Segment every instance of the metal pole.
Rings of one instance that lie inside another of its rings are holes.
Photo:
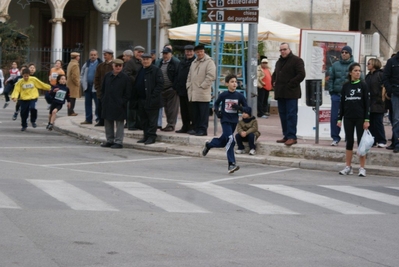
[[[257,80],[257,66],[258,62],[257,58],[258,44],[257,40],[258,24],[249,24],[248,37],[248,41],[247,68],[246,74],[247,76],[247,99],[248,105],[252,107],[252,113],[257,115],[257,88],[256,84]]]
[[[147,52],[145,53],[150,53],[151,51],[151,31],[152,23],[152,19],[148,19],[147,28]]]
[[[157,58],[160,52],[159,43],[159,37],[160,33],[159,26],[160,17],[159,0],[157,0],[155,1],[156,7],[155,5],[156,11],[156,27],[155,50],[157,56]],[[148,52],[150,52],[149,50]]]
[[[218,96],[219,82],[220,84],[219,77],[219,70],[218,72],[219,64],[219,23],[216,23],[216,31],[215,50],[215,60],[216,72],[216,76],[215,85],[213,89],[213,94],[214,98],[211,101],[215,102]],[[214,113],[214,134],[216,137],[217,133],[218,119],[215,112]]]
[[[316,133],[315,144],[318,144],[319,142],[319,122],[320,98],[319,83],[318,81],[316,85],[315,83],[316,99],[315,109],[316,115],[316,120],[315,124],[316,128]],[[321,83],[320,86],[321,88]]]

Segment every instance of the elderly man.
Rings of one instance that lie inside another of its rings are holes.
[[[280,57],[276,64],[274,72],[272,76],[272,82],[274,86],[275,94],[275,98],[278,103],[278,108],[282,129],[283,137],[281,140],[277,140],[277,143],[284,143],[287,147],[297,143],[297,139],[296,132],[297,134],[298,106],[298,99],[301,98],[301,91],[300,84],[305,78],[305,72],[304,63],[302,59],[294,55],[290,49],[288,43],[281,43],[280,48]]]
[[[193,112],[193,123],[194,129],[188,132],[189,134],[199,136],[206,136],[208,127],[209,117],[209,103],[211,99],[211,87],[216,77],[216,68],[213,60],[209,56],[205,54],[205,49],[203,45],[197,45],[194,49],[197,58],[191,64],[186,84],[189,100],[192,104]]]
[[[190,130],[192,130],[192,117],[193,117],[191,104],[188,100],[187,90],[186,85],[187,79],[191,64],[195,60],[194,47],[193,45],[187,45],[184,47],[185,53],[185,57],[179,64],[175,86],[176,91],[179,96],[180,104],[180,111],[182,122],[182,128],[174,132],[178,133],[186,133]]]
[[[174,82],[176,81],[178,70],[179,61],[175,60],[172,56],[172,51],[169,47],[165,47],[162,52],[162,60],[157,67],[159,67],[163,74],[164,83],[164,87],[162,92],[162,96],[163,104],[167,122],[167,125],[160,130],[164,131],[174,131],[177,120],[178,113],[179,107],[179,97],[174,86]]]
[[[134,49],[134,52],[130,50],[127,50],[123,52],[124,67],[123,70],[131,79],[133,85],[134,83],[138,72],[142,67],[141,56],[144,52],[144,47],[140,46],[136,46]],[[140,120],[139,116],[137,114],[137,103],[135,100],[131,99],[128,106],[127,121],[127,126],[128,130],[137,130],[141,129]]]
[[[152,63],[152,59],[150,54],[142,54],[142,60],[143,68],[139,72],[136,78],[134,89],[134,98],[137,99],[138,105],[138,112],[141,119],[144,137],[136,143],[143,143],[147,145],[155,143],[156,137],[158,114],[161,103],[161,94],[163,87],[163,75],[161,70]]]
[[[104,119],[106,139],[107,141],[100,146],[104,147],[110,147],[116,149],[123,148],[124,126],[124,121],[127,116],[127,104],[130,97],[132,83],[128,75],[123,72],[122,73],[123,61],[119,59],[115,59],[112,63],[113,71],[107,73],[104,77],[101,89],[101,93],[103,106],[101,117]],[[116,125],[116,132],[113,130]]]
[[[107,73],[113,70],[112,64],[113,58],[113,54],[114,52],[110,49],[105,49],[103,50],[104,62],[100,63],[97,68],[96,71],[94,81],[94,86],[96,91],[98,103],[98,110],[99,120],[97,124],[94,126],[104,126],[104,119],[100,116],[102,116],[102,93],[101,89],[103,81],[104,78]]]
[[[96,119],[97,121],[99,116],[98,113],[98,107],[97,109],[98,103],[96,93],[94,86],[94,80],[95,74],[97,67],[102,61],[98,56],[97,50],[93,49],[90,52],[90,57],[87,61],[83,66],[81,72],[81,84],[84,92],[85,98],[85,121],[81,122],[81,124],[92,124],[93,118],[93,107],[92,105],[94,100],[95,107],[95,111]]]
[[[76,98],[80,98],[80,66],[79,68],[80,53],[75,52],[71,52],[71,60],[67,68],[67,87],[69,88],[70,92],[70,105],[68,108],[68,116],[77,116],[78,114],[74,112],[75,102],[76,104]]]

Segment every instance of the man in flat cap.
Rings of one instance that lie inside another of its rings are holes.
[[[178,133],[186,133],[190,130],[192,130],[192,115],[193,117],[191,104],[188,100],[188,97],[186,85],[188,75],[191,65],[195,58],[194,49],[194,45],[187,45],[184,47],[185,53],[185,58],[180,61],[178,69],[178,75],[176,79],[175,87],[180,100],[180,110],[182,122],[182,128],[174,132]]]
[[[208,127],[209,117],[209,103],[211,99],[211,87],[216,78],[216,68],[214,62],[209,56],[205,54],[205,50],[203,45],[197,45],[194,49],[197,58],[192,62],[188,76],[186,85],[188,94],[189,101],[192,103],[193,111],[193,121],[194,129],[188,132],[189,134],[199,136],[206,136]]]
[[[164,83],[164,87],[162,93],[162,102],[163,104],[167,122],[167,125],[160,130],[164,131],[174,131],[177,120],[178,113],[179,107],[179,97],[174,86],[175,81],[177,77],[179,61],[175,60],[172,56],[172,51],[169,47],[165,47],[162,52],[162,61],[157,65],[161,70],[163,74]]]
[[[123,70],[131,79],[133,85],[134,83],[138,72],[142,67],[141,56],[144,52],[144,47],[139,46],[134,47],[134,52],[130,50],[126,50],[123,54],[125,63]],[[140,119],[137,113],[137,102],[133,100],[129,101],[127,117],[127,128],[130,130],[137,130],[141,129]]]
[[[105,74],[102,84],[101,91],[102,112],[101,116],[104,120],[106,139],[107,141],[100,146],[105,147],[110,147],[116,149],[123,148],[124,126],[124,122],[127,117],[127,104],[131,95],[132,84],[131,79],[127,74],[122,71],[123,63],[122,59],[116,59],[111,62],[113,70]],[[116,125],[116,133],[114,129]]]
[[[156,137],[158,115],[161,104],[161,93],[163,89],[163,75],[161,70],[152,63],[152,59],[150,54],[142,54],[142,60],[143,68],[139,71],[134,84],[134,94],[133,98],[137,100],[138,104],[138,113],[140,117],[144,135],[143,138],[138,141],[138,143],[143,143],[147,145],[155,143]]]
[[[105,49],[103,50],[104,62],[100,63],[97,68],[96,71],[94,81],[94,87],[95,87],[98,100],[98,110],[99,120],[97,124],[94,126],[104,126],[104,120],[102,117],[102,93],[101,89],[103,80],[106,74],[111,71],[113,70],[112,64],[113,56],[114,52],[110,49]]]
[[[68,65],[67,68],[67,87],[69,88],[70,92],[70,104],[68,107],[68,116],[77,116],[78,114],[74,112],[75,102],[76,104],[76,98],[80,98],[81,97],[80,92],[80,66],[79,68],[80,53],[75,52],[71,52],[71,60]]]

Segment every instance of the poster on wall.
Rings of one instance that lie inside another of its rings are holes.
[[[300,57],[305,61],[306,79],[322,79],[323,105],[330,105],[331,101],[329,95],[328,90],[329,70],[334,62],[340,60],[341,52],[342,48],[347,45],[352,48],[352,55],[355,62],[359,62],[360,52],[361,32],[336,31],[305,30],[301,30],[300,41]],[[302,95],[306,95],[306,88],[302,88]],[[303,97],[301,102],[305,103],[306,99]]]

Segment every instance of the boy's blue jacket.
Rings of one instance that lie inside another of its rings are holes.
[[[219,96],[216,101],[215,100],[214,107],[215,111],[218,111],[220,105],[222,115],[221,122],[222,123],[226,122],[231,123],[238,123],[238,110],[233,108],[234,103],[235,104],[239,106],[246,107],[248,107],[247,102],[243,94],[237,91],[233,92],[227,91],[223,91]]]

